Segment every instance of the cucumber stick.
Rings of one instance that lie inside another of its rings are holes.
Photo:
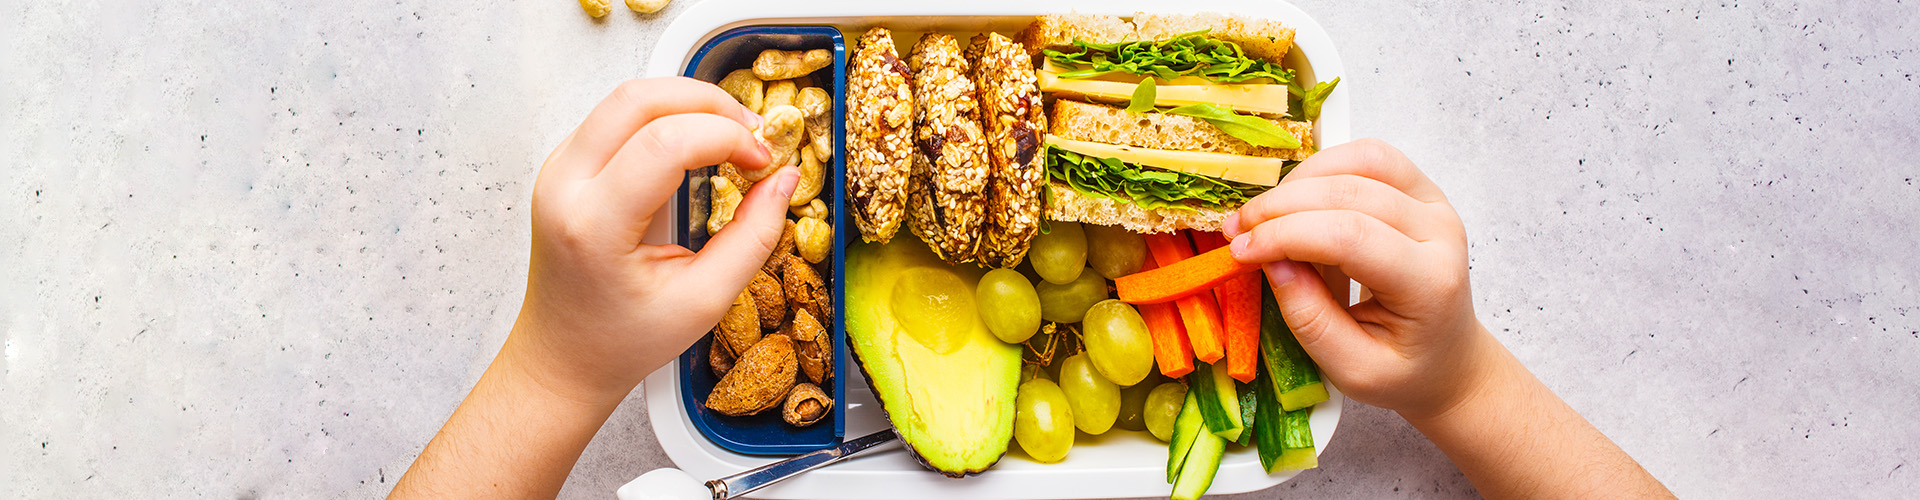
[[[1254,384],[1246,384],[1239,387],[1239,402],[1241,409],[1241,419],[1244,429],[1237,441],[1238,446],[1249,446],[1252,442],[1258,422],[1256,410],[1258,403]]]
[[[1283,422],[1283,452],[1276,464],[1280,470],[1303,470],[1317,467],[1317,456],[1309,423],[1312,407],[1286,412]]]
[[[1292,411],[1308,407],[1327,400],[1329,396],[1315,364],[1298,342],[1284,320],[1270,287],[1262,287],[1262,321],[1260,345],[1260,356],[1266,372],[1264,379],[1254,382],[1272,385],[1276,391],[1276,398],[1283,410]]]
[[[1214,479],[1224,455],[1227,439],[1211,433],[1198,432],[1178,477],[1173,482],[1172,500],[1196,500],[1206,493]]]
[[[1204,362],[1196,362],[1196,369],[1189,376],[1189,394],[1195,394],[1201,417],[1209,430],[1213,433],[1230,441],[1237,441],[1245,427],[1243,422],[1236,382],[1228,374],[1224,363],[1210,365]]]
[[[1195,391],[1188,391],[1181,412],[1177,415],[1171,436],[1167,472],[1167,483],[1174,483],[1198,435],[1203,434],[1204,425],[1199,409]]]
[[[1256,384],[1257,424],[1254,430],[1256,448],[1263,467],[1269,474],[1289,470],[1309,469],[1318,466],[1311,429],[1309,425],[1311,407],[1294,411],[1285,411],[1279,403],[1276,391],[1271,384]]]

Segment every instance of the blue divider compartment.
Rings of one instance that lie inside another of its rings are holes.
[[[845,430],[847,365],[852,364],[843,323],[845,236],[849,229],[844,207],[844,119],[846,50],[843,36],[836,27],[811,25],[761,25],[736,28],[717,35],[700,47],[681,74],[696,79],[715,83],[732,71],[749,67],[756,56],[764,49],[803,50],[830,48],[835,54],[830,80],[816,80],[833,94],[835,150],[821,197],[829,206],[835,221],[830,271],[824,275],[833,291],[833,318],[822,318],[834,344],[834,376],[826,390],[834,400],[830,426],[825,421],[805,428],[794,428],[783,421],[778,408],[747,417],[732,417],[707,410],[703,403],[717,381],[706,355],[712,336],[705,336],[679,357],[679,377],[682,400],[692,422],[702,435],[723,449],[747,455],[793,455],[834,446],[842,442]],[[678,243],[698,252],[709,238],[704,229],[711,202],[709,178],[717,169],[712,166],[690,170],[674,201],[682,206],[676,221]]]

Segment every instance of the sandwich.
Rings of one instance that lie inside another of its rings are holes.
[[[1226,215],[1277,183],[1293,166],[1314,152],[1312,126],[1320,103],[1338,81],[1306,86],[1281,64],[1292,44],[1294,31],[1272,21],[1214,14],[1182,15],[1140,14],[1128,21],[1115,16],[1049,15],[1040,17],[1018,36],[1037,64],[1036,83],[1052,102],[1042,151],[1048,180],[1047,219],[1119,226],[1137,232],[1218,231]]]

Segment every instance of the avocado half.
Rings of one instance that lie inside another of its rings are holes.
[[[849,247],[845,261],[845,325],[855,360],[905,447],[925,467],[955,478],[982,472],[995,464],[1006,452],[1012,436],[1022,348],[1000,341],[983,325],[973,307],[973,293],[985,270],[973,265],[951,266],[939,260],[920,240],[902,232],[885,244],[854,244]]]

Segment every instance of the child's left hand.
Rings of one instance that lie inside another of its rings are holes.
[[[527,292],[518,321],[502,354],[514,353],[528,371],[548,389],[582,401],[619,401],[652,370],[665,364],[713,326],[770,255],[781,235],[789,197],[799,178],[790,167],[758,181],[746,194],[733,219],[697,254],[681,246],[641,243],[655,214],[672,197],[686,170],[727,161],[746,169],[763,168],[771,156],[751,135],[761,118],[712,85],[683,77],[627,81],[596,107],[580,126],[544,161],[533,194],[531,258]]]

